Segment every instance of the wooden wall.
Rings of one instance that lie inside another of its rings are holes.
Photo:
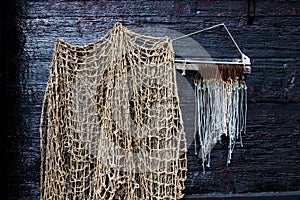
[[[244,147],[236,146],[231,164],[226,168],[227,148],[218,144],[213,151],[211,167],[203,174],[197,158],[190,149],[188,157],[188,178],[186,182],[186,194],[235,194],[274,192],[291,192],[300,190],[300,74],[300,2],[296,0],[268,0],[264,1],[246,0],[224,1],[219,0],[137,1],[56,1],[52,0],[28,1],[22,0],[1,7],[1,24],[6,28],[1,30],[1,54],[3,58],[1,81],[5,87],[2,91],[6,94],[5,111],[6,120],[4,126],[7,131],[1,146],[6,148],[6,158],[1,161],[2,176],[6,175],[9,199],[39,199],[39,123],[42,100],[48,76],[52,53],[54,39],[60,37],[73,44],[84,44],[93,42],[106,33],[118,21],[132,30],[143,28],[164,29],[173,30],[185,34],[220,23],[225,23],[243,52],[252,59],[252,73],[247,76],[248,94],[247,134],[243,135]],[[203,46],[213,57],[236,57],[236,50],[223,30],[217,29],[203,34],[194,35],[193,39]],[[186,98],[182,103],[187,109],[192,98]],[[186,77],[191,80],[194,76],[189,73]]]

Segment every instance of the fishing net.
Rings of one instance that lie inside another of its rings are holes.
[[[55,47],[47,86],[45,95],[40,127],[41,139],[41,199],[178,199],[183,196],[184,182],[186,178],[186,143],[177,91],[173,49],[169,37],[159,38],[148,37],[134,33],[117,23],[105,36],[95,43],[83,46],[74,46],[60,39],[55,40]]]
[[[228,154],[227,163],[230,163],[231,155],[237,139],[239,139],[242,146],[242,139],[241,134],[245,132],[246,124],[247,102],[247,89],[244,77],[244,65],[210,64],[199,65],[199,71],[196,75],[195,80],[196,115],[195,116],[196,121],[195,124],[195,134],[194,139],[198,138],[198,142],[200,145],[199,157],[202,158],[202,162],[203,172],[205,169],[205,164],[210,167],[210,155],[211,151],[218,141],[228,144]]]

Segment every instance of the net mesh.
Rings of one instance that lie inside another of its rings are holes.
[[[117,23],[105,36],[95,43],[83,46],[75,46],[56,38],[51,68],[45,95],[40,127],[41,139],[41,199],[172,199],[178,199],[183,196],[184,182],[186,178],[186,144],[176,83],[173,48],[169,38],[154,38],[136,34]]]
[[[196,75],[195,80],[196,115],[195,116],[195,138],[199,137],[198,144],[200,144],[199,157],[202,158],[202,163],[203,171],[205,171],[205,163],[209,168],[210,164],[210,155],[211,151],[218,141],[225,142],[221,140],[224,135],[227,139],[228,147],[228,154],[227,163],[230,163],[232,152],[238,138],[242,146],[242,139],[241,135],[246,129],[247,99],[247,89],[244,77],[244,65],[208,64],[199,65],[199,71]]]

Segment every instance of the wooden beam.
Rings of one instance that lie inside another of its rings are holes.
[[[216,65],[220,64],[237,65],[243,65],[243,64],[236,62],[224,62],[206,61],[204,62],[198,61],[194,63],[190,63],[178,62],[175,61],[175,68],[179,70],[186,70],[195,71],[199,71],[201,65],[206,64],[216,64]],[[251,72],[251,66],[249,65],[244,65],[244,73],[246,74],[250,74]]]

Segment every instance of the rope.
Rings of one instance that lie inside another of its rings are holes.
[[[219,23],[221,24],[214,25],[210,27],[199,30],[182,36],[172,39],[172,42],[174,42],[174,41],[186,38],[199,33],[213,29],[218,27],[223,26],[230,37],[230,38],[238,50],[241,55],[243,55],[242,51],[241,50],[231,34],[229,30],[225,24],[223,23]]]
[[[179,199],[183,197],[184,183],[186,176],[187,165],[186,152],[186,142],[178,96],[172,44],[169,38],[154,38],[137,34],[117,23],[106,35],[95,43],[82,46],[75,46],[59,39],[55,40],[55,44],[48,82],[44,98],[40,127],[41,163],[41,176],[40,199],[126,199],[131,200],[138,199]]]
[[[244,65],[220,65],[206,64],[201,67],[195,79],[195,95],[197,108],[195,110],[195,118],[197,119],[195,122],[195,133],[194,137],[195,139],[198,132],[200,150],[199,148],[199,156],[202,160],[203,174],[205,171],[205,166],[210,167],[210,153],[218,141],[221,141],[221,136],[225,136],[229,138],[227,164],[230,163],[232,153],[237,139],[239,139],[242,146],[242,133],[245,133],[246,125],[247,102],[246,95],[247,92],[245,82],[243,77],[244,69]],[[195,143],[195,152],[197,146]]]

